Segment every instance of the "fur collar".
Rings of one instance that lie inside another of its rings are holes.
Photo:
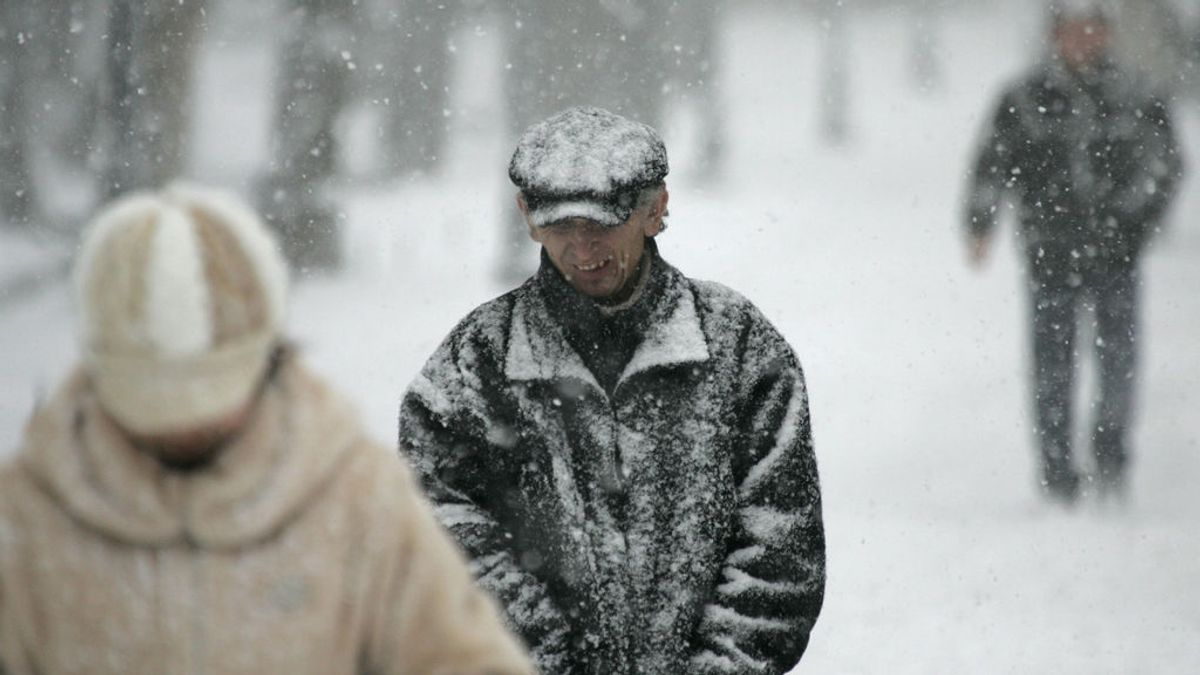
[[[75,373],[51,400],[33,415],[18,460],[34,479],[74,520],[115,539],[142,546],[167,546],[184,542],[204,548],[233,549],[271,537],[304,511],[349,461],[349,451],[362,440],[357,421],[347,405],[292,357],[287,357],[277,377],[267,386],[247,428],[207,468],[189,472],[171,471],[133,445],[99,408],[85,373]]]
[[[548,380],[571,378],[604,392],[579,355],[570,345],[562,329],[552,316],[544,299],[534,284],[526,284],[518,294],[514,305],[505,366],[505,375],[511,380]],[[657,367],[709,360],[709,353],[690,283],[681,273],[660,258],[655,258],[654,265],[661,265],[666,276],[661,302],[657,302],[641,339],[618,381],[618,385],[639,373]]]

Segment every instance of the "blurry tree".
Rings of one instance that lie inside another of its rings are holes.
[[[919,90],[926,91],[936,88],[940,83],[942,76],[938,54],[940,26],[940,17],[943,7],[941,0],[913,0],[909,6],[908,11],[911,28],[911,70],[913,79]]]
[[[662,66],[662,44],[656,40],[665,21],[668,0],[588,0],[580,2],[545,3],[539,0],[512,0],[508,36],[507,93],[510,127],[517,134],[534,122],[564,108],[576,105],[596,105],[652,125],[660,122],[664,73]]]
[[[0,1],[0,217],[0,221],[7,225],[28,225],[35,215],[37,201],[32,166],[34,115],[29,86],[34,80],[36,61],[33,47],[41,40],[41,26],[40,7],[37,3]]]
[[[391,0],[395,10],[392,22],[387,26],[386,63],[384,70],[384,96],[389,100],[384,109],[383,132],[388,171],[397,174],[415,171],[424,173],[433,172],[444,153],[447,133],[447,115],[451,68],[451,33],[460,10],[457,4],[443,0]]]
[[[65,0],[56,2],[0,1],[0,219],[10,225],[35,226],[42,233],[56,226],[72,207],[81,206],[64,197],[60,184],[65,172],[73,171],[84,178],[86,188],[80,191],[88,201],[95,182],[87,164],[93,157],[104,90],[104,34],[107,29],[107,3],[103,1]],[[48,194],[55,195],[53,200],[38,199]]]
[[[108,130],[109,120],[105,113],[109,91],[107,85],[105,56],[109,29],[107,20],[110,10],[108,0],[70,0],[67,5],[66,25],[57,65],[64,86],[56,135],[57,153],[73,167],[84,171],[90,178],[101,162],[105,134]]]
[[[720,93],[718,78],[720,69],[719,26],[724,4],[723,0],[695,0],[689,3],[667,2],[666,25],[667,43],[664,47],[668,80],[668,90],[674,102],[688,104],[695,112],[698,119],[697,140],[700,150],[695,167],[689,167],[701,176],[710,178],[721,170],[725,139],[725,109]]]
[[[279,233],[286,257],[296,270],[333,269],[340,265],[342,255],[336,207],[326,193],[327,183],[336,168],[338,147],[334,126],[349,102],[350,82],[356,63],[358,3],[353,0],[288,0],[287,31],[277,78],[269,168],[260,185],[260,209],[269,224]]]
[[[820,87],[818,97],[820,130],[827,141],[834,144],[844,143],[849,138],[849,48],[847,0],[816,0],[819,20],[823,39],[822,44]]]
[[[108,151],[105,191],[109,197],[134,189],[159,187],[179,175],[184,168],[190,131],[192,88],[197,50],[205,25],[205,0],[111,0],[108,28],[108,70],[111,99],[109,110],[113,134],[111,146]]]

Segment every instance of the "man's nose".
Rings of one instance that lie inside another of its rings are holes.
[[[600,233],[599,229],[589,225],[581,225],[572,228],[571,237],[572,243],[578,246],[592,246],[598,241]]]

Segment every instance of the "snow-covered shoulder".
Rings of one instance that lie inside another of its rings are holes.
[[[765,359],[770,358],[785,358],[799,368],[799,362],[793,350],[776,327],[752,301],[737,291],[719,282],[691,279],[702,322],[711,341],[722,342],[729,340],[749,357]]]
[[[438,358],[456,358],[469,343],[489,353],[503,354],[507,340],[513,309],[518,297],[529,291],[529,281],[521,286],[483,303],[473,309],[452,328],[430,360],[430,364]]]

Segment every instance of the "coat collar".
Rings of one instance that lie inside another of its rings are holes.
[[[574,379],[603,392],[602,388],[576,352],[571,348],[561,328],[551,315],[544,300],[531,281],[518,291],[513,309],[505,367],[506,377],[515,381]],[[654,264],[664,266],[667,277],[664,296],[651,316],[650,325],[618,381],[618,385],[640,373],[659,367],[707,361],[710,356],[690,285],[684,276],[660,258],[655,258]]]
[[[79,522],[116,539],[144,546],[165,546],[187,541],[206,548],[231,549],[270,537],[303,512],[345,464],[360,434],[353,412],[332,391],[290,358],[263,396],[246,430],[207,469],[186,473],[170,471],[138,449],[100,412],[85,375],[79,371],[31,421],[19,460],[49,495]]]

